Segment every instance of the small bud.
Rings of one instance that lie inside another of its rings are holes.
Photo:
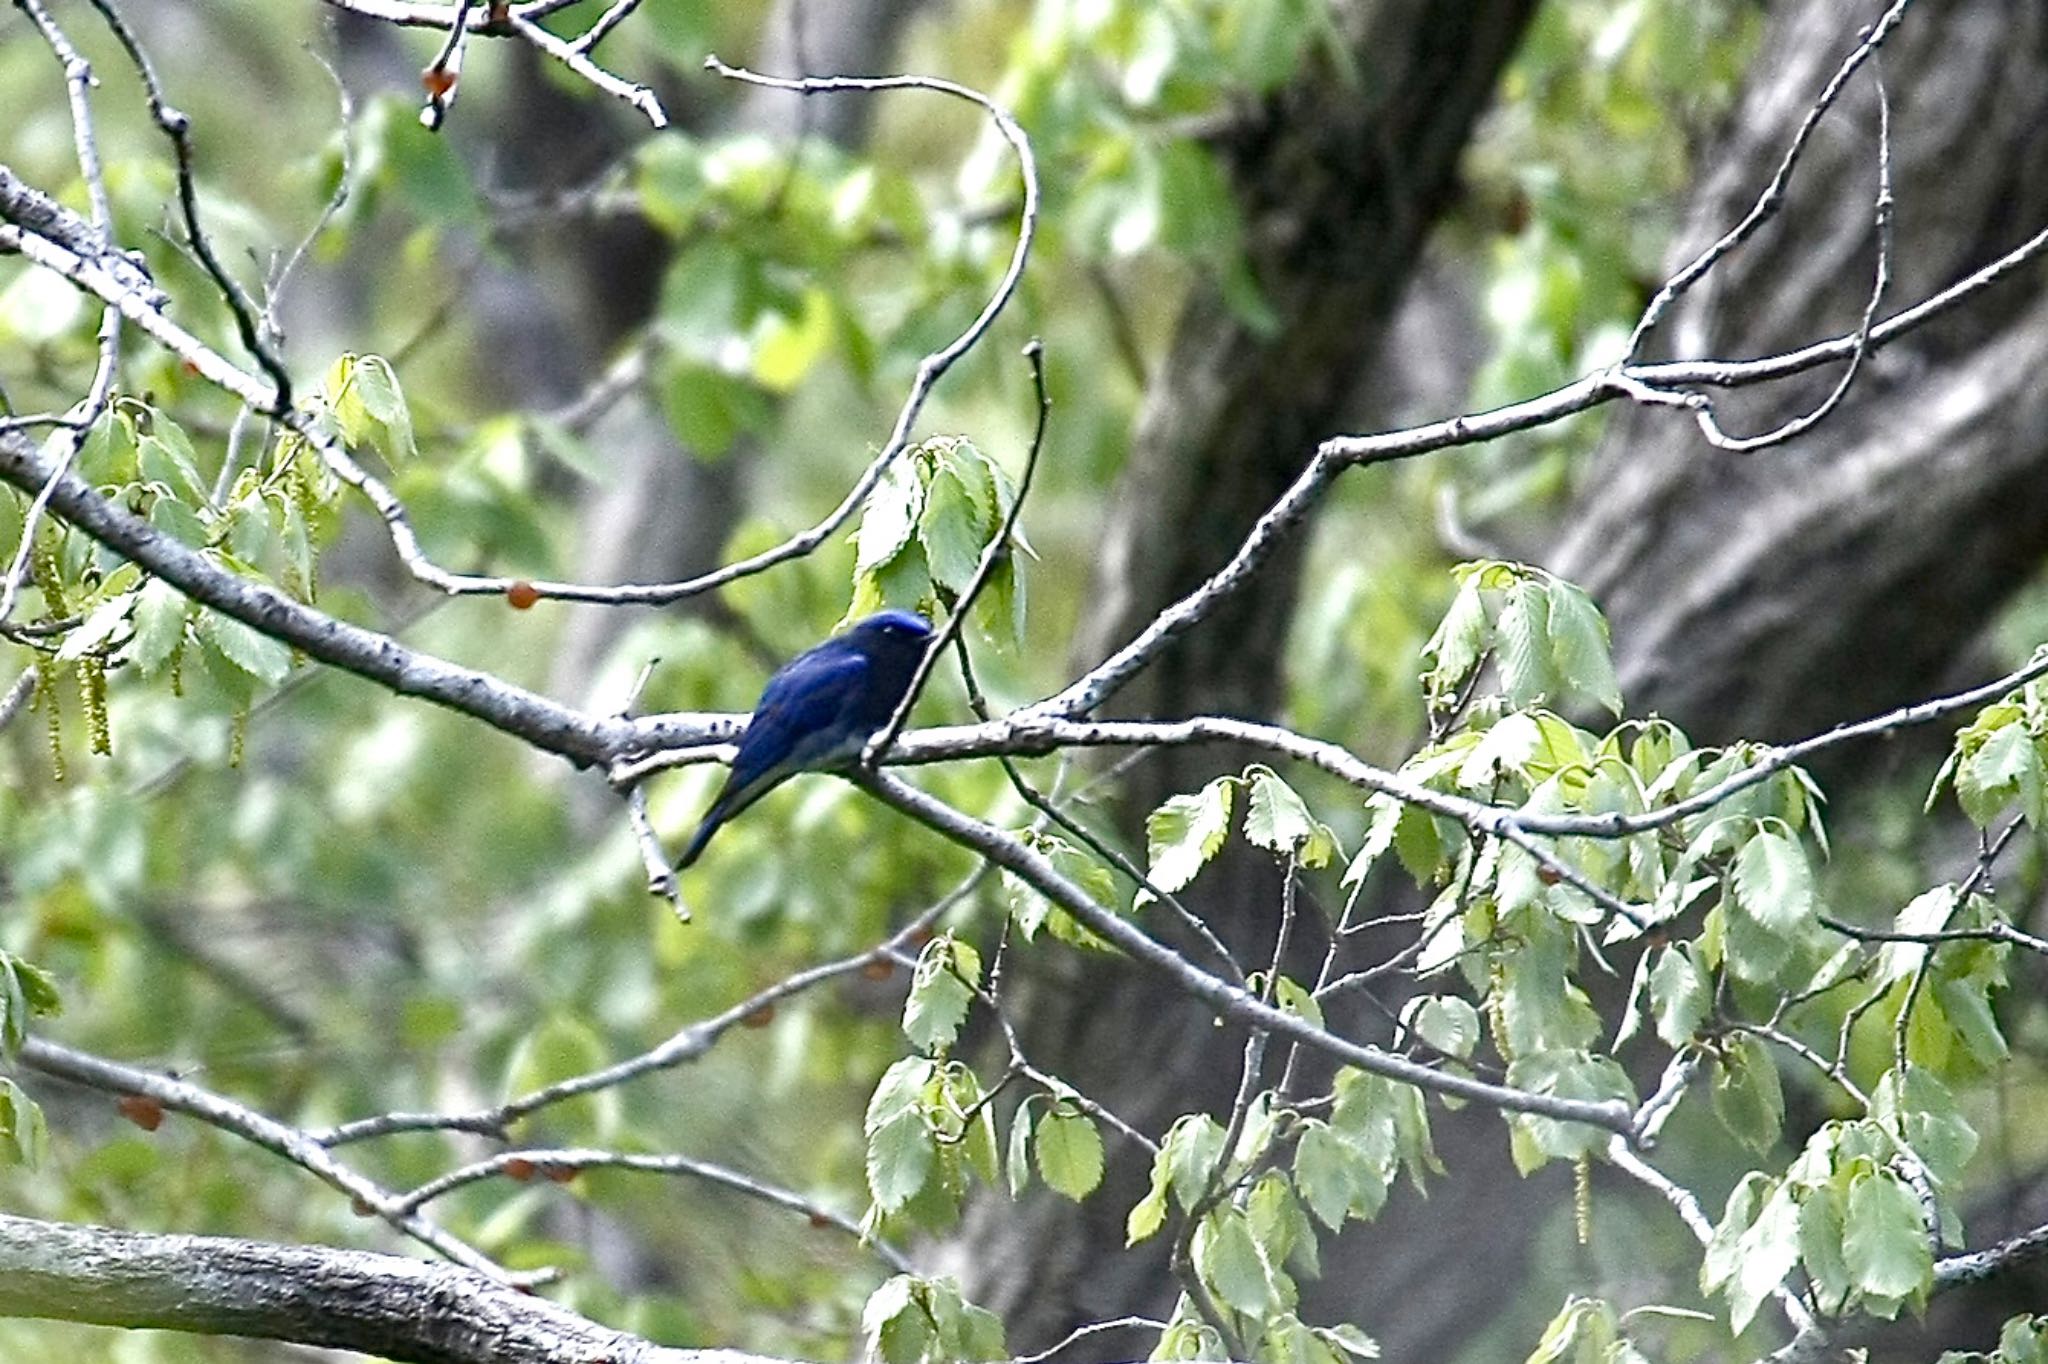
[[[459,78],[453,71],[444,66],[436,64],[428,66],[421,72],[421,83],[429,98],[437,102],[446,98],[456,87]]]
[[[871,981],[886,981],[894,974],[894,963],[885,958],[877,957],[869,960],[861,968],[861,973],[864,978]]]
[[[742,1027],[753,1029],[764,1028],[772,1022],[776,1014],[775,1005],[767,1004],[745,1015],[741,1020]]]
[[[558,1184],[565,1184],[575,1179],[580,1172],[576,1166],[563,1164],[550,1164],[542,1167],[542,1171],[547,1179]]]
[[[503,1167],[503,1174],[516,1182],[529,1182],[537,1172],[535,1164],[530,1160],[521,1157],[508,1160]]]
[[[155,1132],[163,1121],[165,1111],[160,1101],[152,1097],[136,1094],[126,1094],[117,1099],[117,1111],[126,1119],[146,1132]]]
[[[540,593],[531,582],[524,580],[516,580],[510,584],[506,590],[506,599],[515,610],[528,610],[540,600]]]

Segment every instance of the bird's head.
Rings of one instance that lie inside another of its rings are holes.
[[[847,632],[849,637],[868,649],[903,653],[914,657],[921,652],[933,633],[933,626],[925,617],[907,610],[889,609],[862,619]]]

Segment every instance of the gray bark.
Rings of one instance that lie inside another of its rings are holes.
[[[1454,192],[1457,157],[1535,5],[1528,0],[1337,4],[1331,18],[1361,77],[1354,83],[1319,63],[1228,129],[1216,148],[1239,193],[1254,271],[1280,322],[1271,335],[1257,335],[1228,310],[1216,288],[1196,288],[1148,394],[1118,488],[1076,663],[1089,666],[1216,568],[1345,414],[1361,374],[1373,366],[1430,230]],[[1036,1062],[1110,1102],[1123,1117],[1156,1134],[1181,1111],[1224,1106],[1236,1081],[1237,1037],[1124,964],[1066,959],[1029,984],[1027,1047]],[[1124,1250],[1123,1217],[1143,1186],[1145,1162],[1128,1149],[1112,1160],[1106,1188],[1079,1208],[1051,1198],[972,1211],[963,1268],[972,1297],[1006,1317],[1015,1348],[1039,1348],[1085,1320],[1170,1308],[1174,1291],[1159,1244]],[[1280,658],[1302,564],[1299,540],[1116,698],[1125,713],[1270,715],[1281,703]],[[1190,902],[1248,962],[1269,954],[1279,890],[1270,860],[1227,856],[1206,872]],[[1234,764],[1235,756],[1179,749],[1134,768],[1124,793],[1126,823],[1136,830],[1156,801]],[[1430,1357],[1410,1347],[1433,1336],[1438,1322],[1413,1298],[1398,1315],[1342,1310],[1382,1334],[1390,1358]]]
[[[554,1303],[450,1266],[361,1251],[280,1245],[234,1238],[146,1234],[0,1215],[0,1316],[47,1318],[120,1327],[251,1337],[347,1349],[408,1364],[758,1364],[762,1358],[732,1351],[669,1349],[596,1324]]]
[[[2048,395],[2036,380],[2048,341],[2048,301],[2009,284],[1874,357],[1836,416],[1784,446],[1746,456],[1716,452],[1680,415],[1645,409],[1616,421],[1551,565],[1590,590],[1610,614],[1624,689],[1634,706],[1668,713],[1706,742],[1741,736],[1780,741],[1929,694],[2048,546]],[[1908,304],[2009,248],[2048,217],[2048,146],[2037,136],[2048,102],[2048,20],[2027,0],[1975,0],[1910,12],[1882,59],[1894,106],[1897,241],[1891,299]],[[1665,331],[1681,355],[1758,356],[1852,329],[1869,289],[1873,259],[1874,107],[1867,84],[1859,83],[1819,131],[1782,214],[1676,309]],[[1841,5],[1820,0],[1778,10],[1745,93],[1690,211],[1674,267],[1736,221],[1755,198],[1785,139],[1854,36]],[[1831,370],[1720,402],[1733,432],[1759,432],[1813,406],[1837,375]]]
[[[1611,429],[1550,565],[1588,588],[1608,612],[1630,709],[1663,711],[1707,742],[1740,736],[1785,741],[1928,695],[1992,670],[1969,657],[1996,611],[2037,573],[2048,544],[2048,396],[2038,379],[2048,355],[2048,298],[2009,282],[1877,355],[1835,416],[1788,445],[1745,456],[1717,452],[1674,413],[1625,412]],[[1911,11],[1881,59],[1893,106],[1897,228],[1890,310],[1913,302],[2007,249],[2048,221],[2048,146],[2038,134],[2048,107],[2048,15],[2027,0],[1970,0]],[[1667,352],[1728,358],[1766,354],[1853,328],[1872,274],[1875,107],[1862,82],[1821,129],[1780,216],[1675,310],[1663,333]],[[1756,198],[1791,129],[1854,38],[1852,20],[1834,0],[1807,0],[1776,9],[1738,108],[1715,148],[1670,263],[1674,268],[1735,222]],[[1944,1295],[1923,1324],[1904,1323],[1867,1338],[1876,1359],[1924,1359],[1945,1348],[1991,1349],[2004,1316],[2039,1306],[2044,1278],[2032,1265],[1996,1282]],[[1837,374],[1831,370],[1719,402],[1735,434],[1766,430],[1817,403]],[[1839,798],[1857,781],[1890,775],[1902,755],[1861,750],[1822,775]],[[1945,745],[1946,730],[1917,742]]]

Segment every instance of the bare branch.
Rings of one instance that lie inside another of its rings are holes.
[[[189,1082],[152,1071],[127,1066],[37,1038],[28,1038],[18,1053],[19,1062],[39,1072],[115,1095],[136,1095],[225,1131],[291,1162],[353,1200],[360,1209],[457,1264],[504,1283],[528,1286],[549,1280],[552,1273],[513,1274],[423,1216],[402,1205],[398,1197],[341,1162],[309,1134]]]
[[[140,1234],[0,1214],[0,1315],[252,1337],[347,1349],[410,1364],[587,1364],[603,1358],[618,1364],[776,1364],[733,1351],[670,1349],[615,1331],[486,1276],[454,1267],[359,1251],[273,1244],[231,1238]]]

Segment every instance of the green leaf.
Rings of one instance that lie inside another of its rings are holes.
[[[904,1032],[913,1045],[928,1053],[951,1047],[966,1017],[982,972],[979,954],[970,944],[943,933],[926,943],[913,971],[902,1022]]]
[[[1044,1114],[1038,1125],[1036,1135],[1038,1168],[1047,1185],[1056,1191],[1077,1202],[1083,1199],[1099,1185],[1104,1171],[1104,1150],[1101,1136],[1092,1119],[1079,1111],[1065,1106],[1055,1106]]]
[[[1169,894],[1186,887],[1223,846],[1229,831],[1236,778],[1225,776],[1214,779],[1198,792],[1172,796],[1147,817],[1149,867],[1148,880]]]
[[[33,1169],[41,1165],[47,1153],[47,1128],[42,1111],[14,1081],[0,1076],[0,1165],[17,1164]]]
[[[1006,1179],[1013,1197],[1021,1196],[1030,1183],[1030,1151],[1032,1131],[1031,1106],[1036,1096],[1028,1096],[1018,1107],[1012,1118],[1012,1124],[1006,1159]]]
[[[1795,839],[1765,828],[1747,842],[1738,856],[1734,870],[1735,905],[1755,923],[1781,935],[1788,935],[1811,923],[1818,909],[1812,872],[1803,850]]]
[[[1956,796],[1966,815],[1982,829],[2015,800],[2026,794],[2030,816],[2040,809],[2045,776],[2039,750],[2025,723],[2017,719],[1992,731],[1961,763],[1955,775]]]
[[[932,1322],[917,1300],[919,1281],[908,1275],[897,1275],[886,1281],[871,1294],[863,1310],[862,1323],[870,1354],[891,1364],[913,1364],[926,1358],[933,1331]]]
[[[1660,950],[1650,973],[1649,993],[1657,1034],[1669,1047],[1678,1048],[1691,1041],[1708,1015],[1711,1003],[1711,989],[1706,975],[1695,962],[1689,946],[1678,944]]]
[[[909,544],[918,526],[925,494],[916,474],[913,459],[898,457],[869,492],[856,538],[856,576],[868,574],[895,559]]]
[[[1244,1216],[1232,1208],[1220,1208],[1204,1221],[1195,1243],[1195,1259],[1199,1271],[1221,1300],[1236,1310],[1260,1318],[1281,1305],[1272,1269],[1259,1247]]]
[[[1469,1059],[1479,1035],[1479,1016],[1474,1006],[1464,999],[1453,995],[1419,997],[1409,1002],[1402,1010],[1403,1021],[1421,1038],[1444,1053],[1464,1059]]]
[[[1750,1034],[1736,1034],[1726,1039],[1718,1054],[1712,1094],[1714,1111],[1728,1131],[1745,1145],[1760,1153],[1770,1150],[1778,1140],[1784,1117],[1784,1100],[1779,1075],[1763,1042]]]
[[[184,637],[185,623],[192,606],[184,595],[162,579],[152,578],[143,585],[138,595],[134,619],[135,633],[126,650],[126,658],[137,665],[145,676],[154,676],[168,661]]]
[[[1739,1240],[1734,1274],[1729,1289],[1731,1326],[1738,1332],[1746,1329],[1764,1299],[1780,1286],[1799,1260],[1799,1206],[1787,1185],[1780,1185],[1765,1202],[1760,1214]]]
[[[1485,650],[1488,616],[1476,576],[1469,576],[1464,580],[1440,624],[1420,655],[1425,668],[1422,681],[1431,711],[1449,711]]]
[[[1328,828],[1314,818],[1298,794],[1272,770],[1255,764],[1245,774],[1249,782],[1245,835],[1252,844],[1278,854],[1289,854],[1304,867],[1319,868],[1327,865],[1335,852],[1335,837]]]
[[[1525,578],[1510,587],[1496,627],[1501,680],[1508,700],[1517,707],[1528,707],[1544,699],[1557,696],[1561,689],[1549,636],[1549,598],[1542,584]]]
[[[924,1093],[935,1077],[935,1063],[924,1057],[907,1057],[891,1065],[881,1078],[866,1110],[864,1125],[867,1143],[865,1167],[871,1196],[884,1213],[898,1210],[923,1188],[937,1161],[931,1133],[923,1113]]]
[[[1163,1146],[1154,1156],[1148,1191],[1132,1208],[1127,1216],[1126,1231],[1126,1246],[1132,1246],[1150,1238],[1163,1227],[1169,1210],[1169,1197],[1172,1180],[1172,1158]]]
[[[283,681],[290,669],[291,653],[286,645],[210,608],[200,608],[197,619],[200,637],[215,647],[232,664],[258,681],[268,685],[275,685]]]
[[[1395,834],[1404,808],[1401,802],[1383,794],[1377,794],[1367,802],[1372,816],[1360,848],[1348,866],[1341,880],[1342,887],[1348,888],[1363,880],[1380,857],[1393,845]]]
[[[396,467],[418,455],[410,415],[397,378],[388,361],[378,355],[364,355],[357,360],[351,373],[350,388],[373,424],[372,436],[379,451]]]
[[[1362,1152],[1327,1123],[1312,1119],[1306,1121],[1295,1151],[1293,1170],[1296,1187],[1311,1212],[1331,1230],[1340,1229],[1350,1210],[1358,1189],[1358,1168],[1365,1158]]]
[[[955,593],[964,592],[976,572],[984,546],[993,528],[984,526],[974,500],[958,472],[944,466],[935,472],[926,488],[918,532],[933,581]]]
[[[1166,1162],[1173,1195],[1184,1210],[1190,1210],[1202,1196],[1223,1155],[1224,1129],[1208,1114],[1187,1114],[1176,1120],[1162,1145],[1161,1156]]]
[[[887,1213],[898,1210],[923,1188],[936,1163],[931,1135],[921,1115],[913,1112],[895,1116],[868,1131],[865,1167],[870,1192],[875,1204]]]
[[[1901,1298],[1923,1292],[1931,1283],[1933,1259],[1918,1201],[1908,1187],[1887,1171],[1879,1170],[1860,1176],[1850,1187],[1842,1251],[1849,1271],[1864,1294],[1878,1297]]]
[[[1546,592],[1552,659],[1556,672],[1572,690],[1619,717],[1623,700],[1611,659],[1608,624],[1586,593],[1568,582],[1552,579]]]

